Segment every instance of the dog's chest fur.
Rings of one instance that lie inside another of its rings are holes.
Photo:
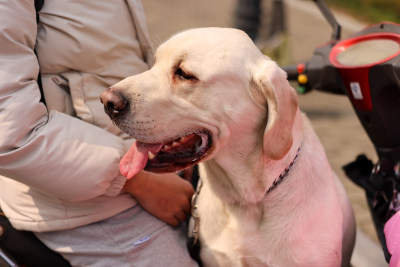
[[[283,239],[277,238],[276,233],[288,227],[274,220],[273,215],[269,221],[268,217],[268,213],[262,204],[256,204],[243,206],[237,205],[227,205],[222,203],[219,198],[216,198],[207,184],[203,184],[202,190],[199,197],[200,231],[202,250],[202,260],[206,259],[206,266],[267,266],[265,262],[277,262],[274,256],[282,253],[274,250],[282,248],[283,244]]]

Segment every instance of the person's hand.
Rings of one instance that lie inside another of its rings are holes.
[[[191,184],[177,175],[172,173],[158,174],[142,171],[134,177],[126,182],[124,187],[124,191],[130,193],[146,211],[172,226],[177,226],[182,222],[186,221],[187,217],[190,213],[191,209],[191,198],[194,193],[194,190]]]

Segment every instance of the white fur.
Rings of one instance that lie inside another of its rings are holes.
[[[190,30],[174,36],[157,50],[155,67],[145,73],[125,79],[113,87],[126,95],[130,102],[130,112],[128,118],[118,124],[127,132],[142,142],[158,142],[180,136],[192,131],[206,129],[212,133],[214,149],[205,162],[200,163],[200,172],[203,185],[198,200],[200,223],[201,258],[205,266],[278,266],[282,267],[345,266],[349,264],[355,236],[353,213],[341,183],[331,169],[323,149],[307,118],[298,110],[296,94],[287,81],[285,74],[275,63],[261,53],[244,33],[233,29],[206,28]],[[300,146],[298,159],[287,177],[274,190],[267,194],[267,190],[294,158]],[[178,66],[197,77],[197,81],[187,81],[176,76],[175,71]]]

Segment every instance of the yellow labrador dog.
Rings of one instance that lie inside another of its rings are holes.
[[[117,126],[137,140],[120,164],[121,172],[130,178],[143,169],[155,172],[173,172],[199,163],[202,186],[195,198],[199,218],[196,222],[195,234],[201,245],[200,257],[205,266],[234,266],[329,267],[349,265],[355,237],[355,226],[352,210],[342,185],[331,169],[323,149],[307,118],[299,110],[295,91],[290,87],[285,74],[275,63],[261,53],[244,32],[235,29],[215,28],[200,28],[179,33],[158,48],[155,59],[155,65],[147,72],[124,79],[105,92],[101,97],[106,110]]]

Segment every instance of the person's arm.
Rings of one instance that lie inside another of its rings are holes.
[[[49,195],[70,201],[80,201],[93,198],[100,195],[118,193],[125,183],[125,178],[119,175],[119,160],[127,150],[122,139],[102,129],[67,115],[56,112],[48,113],[46,107],[39,102],[40,94],[36,80],[38,76],[39,68],[37,60],[33,50],[35,45],[37,28],[34,1],[28,0],[14,1],[0,0],[0,123],[1,127],[0,136],[0,174],[16,180],[35,188]]]

